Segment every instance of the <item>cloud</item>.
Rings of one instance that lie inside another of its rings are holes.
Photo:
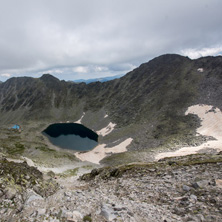
[[[2,73],[4,74],[0,74],[0,76],[5,77],[11,77],[11,74],[7,73]]]
[[[95,66],[94,69],[96,72],[104,72],[108,70],[108,68],[106,67],[99,66]]]
[[[78,66],[79,67],[75,67],[73,68],[73,72],[82,73],[87,73],[88,69],[88,67]]]
[[[199,49],[186,49],[181,51],[181,54],[189,57],[192,59],[195,59],[200,57],[209,56],[221,55],[222,53],[222,46],[218,46],[218,47],[207,48]]]
[[[204,49],[212,49],[222,45],[222,15],[221,11],[222,5],[222,0],[204,0],[186,1],[170,0],[166,1],[158,0],[120,0],[107,1],[101,0],[88,1],[84,0],[63,0],[40,0],[36,1],[20,0],[18,5],[16,0],[1,1],[0,16],[0,73],[11,73],[15,76],[27,75],[36,77],[40,71],[50,71],[62,79],[67,78],[74,79],[80,76],[87,78],[91,74],[90,78],[96,77],[104,72],[104,75],[111,75],[128,70],[159,55],[167,53],[181,53],[193,56],[202,56],[212,52]],[[57,68],[61,73],[55,71]]]

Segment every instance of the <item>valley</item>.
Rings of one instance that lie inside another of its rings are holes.
[[[221,221],[222,210],[221,199],[222,169],[221,165],[222,137],[221,131],[222,121],[222,104],[221,100],[222,84],[222,57],[205,57],[194,60],[176,54],[168,54],[157,57],[133,70],[120,78],[105,82],[95,82],[87,84],[61,81],[49,74],[45,74],[40,78],[32,78],[28,77],[12,78],[0,84],[0,196],[1,200],[0,213],[3,221],[147,221]],[[81,124],[98,134],[98,143],[92,150],[84,151],[64,149],[52,144],[48,138],[41,133],[48,127],[54,123],[61,124]],[[11,129],[15,125],[19,125],[20,129]]]

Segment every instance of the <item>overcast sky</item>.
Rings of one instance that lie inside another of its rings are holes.
[[[0,0],[0,80],[4,81],[8,78],[15,76],[28,76],[39,77],[44,73],[50,73],[58,78],[67,80],[95,78],[120,74],[124,74],[141,64],[159,55],[169,53],[175,53],[195,58],[208,55],[222,55],[222,0],[97,0]]]

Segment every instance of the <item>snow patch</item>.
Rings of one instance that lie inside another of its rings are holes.
[[[206,136],[211,136],[215,138],[217,140],[209,141],[198,146],[188,147],[184,147],[174,152],[166,152],[158,154],[155,158],[157,160],[167,157],[180,156],[181,156],[198,153],[197,152],[202,149],[209,148],[215,149],[218,151],[222,151],[222,113],[219,108],[214,107],[209,105],[202,105],[198,104],[200,105],[196,105],[189,107],[185,114],[185,115],[192,114],[197,114],[201,121],[201,125],[202,126],[197,129],[197,133]]]
[[[203,68],[198,68],[197,71],[202,73],[204,70]]]
[[[114,128],[114,127],[117,125],[111,122],[106,126],[106,127],[98,131],[97,132],[98,135],[105,136],[112,132]]]
[[[109,148],[105,148],[106,146],[106,144],[101,144],[97,146],[92,150],[87,152],[82,153],[80,152],[75,154],[77,158],[78,158],[83,161],[86,161],[94,163],[99,164],[100,161],[108,155],[114,153],[120,153],[125,152],[127,151],[126,147],[131,143],[133,139],[132,138],[128,138],[121,143],[113,147]]]
[[[81,118],[74,123],[78,123],[81,124],[82,120],[85,115],[85,112],[83,112],[83,114]]]

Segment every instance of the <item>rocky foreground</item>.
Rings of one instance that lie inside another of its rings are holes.
[[[59,176],[52,173],[44,175],[33,167],[29,167],[26,163],[17,163],[9,162],[5,159],[0,159],[0,215],[1,221],[49,221],[53,222],[66,221],[96,221],[100,222],[111,221],[117,221],[132,222],[137,221],[160,222],[187,221],[200,222],[204,221],[209,222],[218,222],[222,221],[222,152],[215,154],[200,154],[181,157],[167,158],[158,162],[148,163],[138,163],[113,167],[100,168],[92,170],[91,173],[85,174],[80,177],[75,176],[67,177]]]

